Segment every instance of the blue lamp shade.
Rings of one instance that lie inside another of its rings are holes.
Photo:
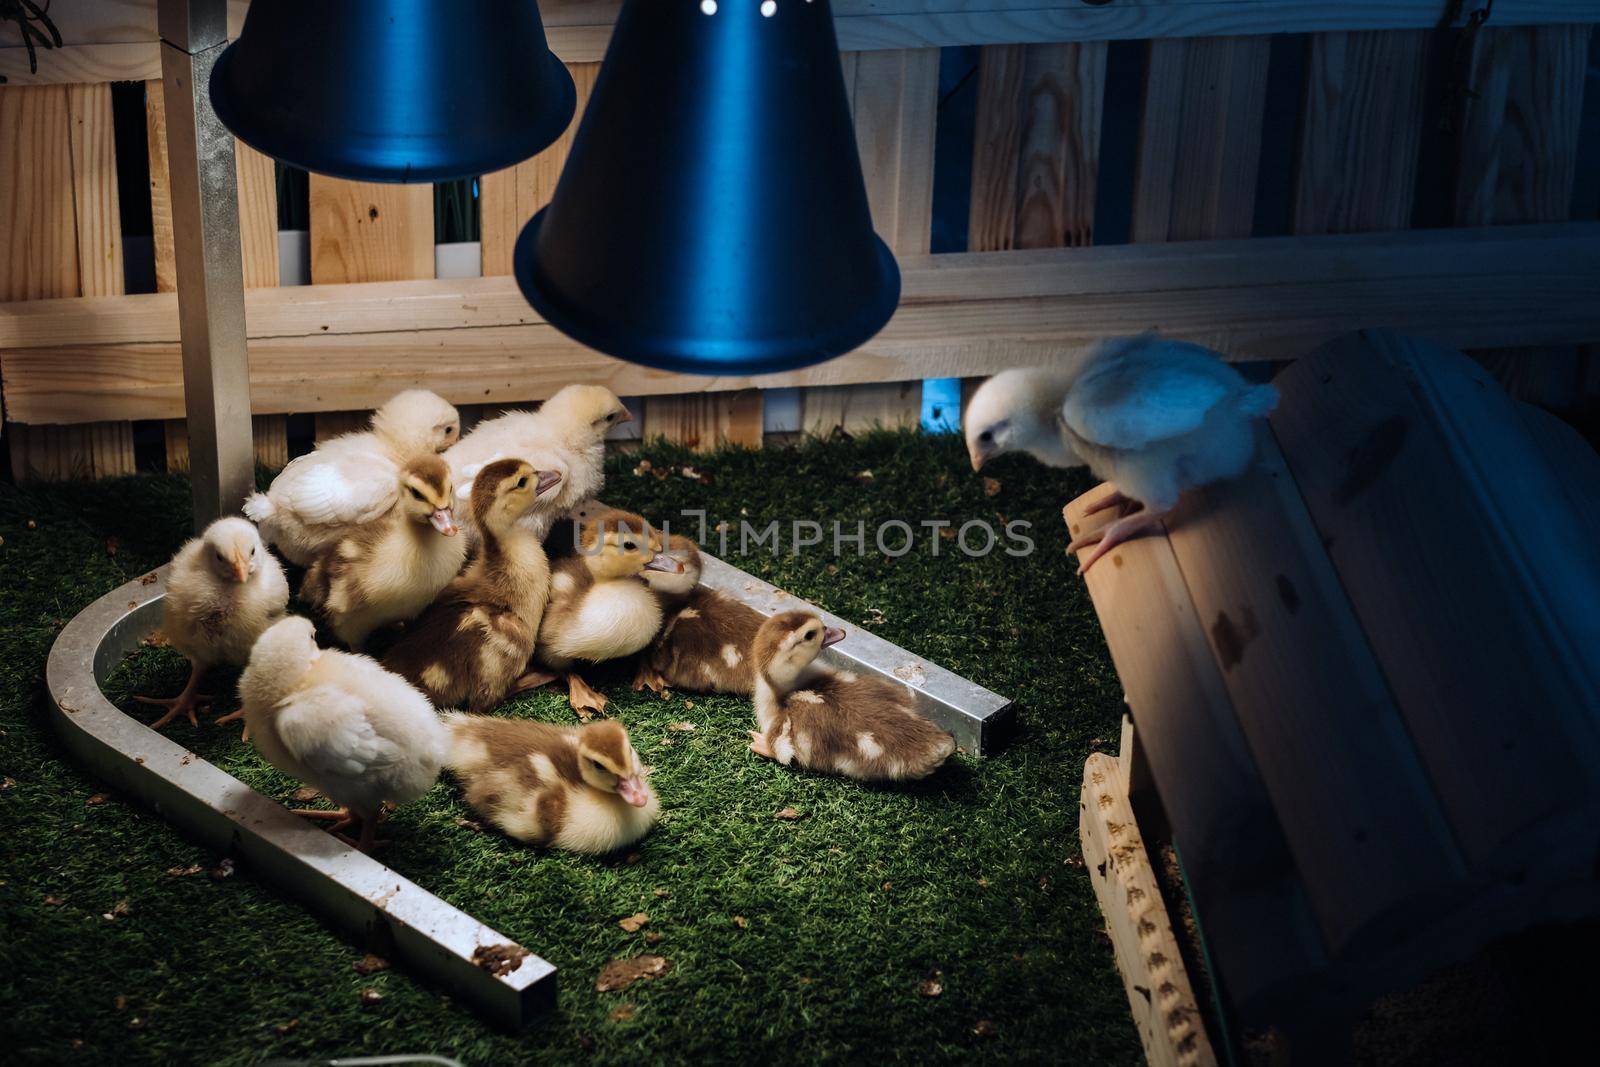
[[[514,164],[549,146],[568,126],[575,110],[575,88],[566,67],[550,52],[535,0],[335,0],[252,0],[239,38],[220,55],[210,80],[211,101],[220,119],[240,140],[279,160],[320,174],[379,182],[435,182],[482,174]]]
[[[860,346],[886,324],[898,304],[900,277],[893,255],[873,232],[828,0],[626,0],[552,202],[523,229],[515,248],[514,271],[524,295],[547,321],[582,343],[605,353],[651,367],[713,375],[776,372],[820,362]]]

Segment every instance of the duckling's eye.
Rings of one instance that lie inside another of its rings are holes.
[[[599,760],[595,759],[591,759],[589,762],[596,771],[604,772],[605,768]]]
[[[627,551],[633,551],[637,550],[638,546],[636,542],[629,540],[625,540],[623,543],[623,548]]]
[[[815,630],[808,630],[804,635],[804,640],[809,641],[815,639],[817,635]]]
[[[420,501],[423,500],[423,495],[419,490],[414,487],[408,487],[412,497]]]
[[[520,489],[525,488],[527,484],[527,479],[525,475],[524,477],[519,478],[515,485],[515,488]]]

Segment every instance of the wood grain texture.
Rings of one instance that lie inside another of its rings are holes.
[[[434,243],[433,188],[430,184],[405,185],[355,182],[314,174],[310,176],[310,228],[312,284],[387,281],[434,277]]]
[[[1296,171],[1292,228],[1298,233],[1339,233],[1403,229],[1410,225],[1423,126],[1424,90],[1430,34],[1422,30],[1318,34],[1311,38]]]
[[[289,461],[286,417],[282,415],[259,415],[252,417],[253,445],[254,460],[257,464],[274,470],[282,468]],[[188,472],[190,452],[185,419],[171,419],[163,423],[166,458],[166,469],[170,472]]]
[[[1153,325],[1242,359],[1291,359],[1350,330],[1377,325],[1418,332],[1455,345],[1577,343],[1600,335],[1600,305],[1590,298],[1600,282],[1600,223],[1569,223],[1556,226],[1284,238],[909,257],[902,261],[902,307],[882,332],[853,353],[814,367],[778,375],[702,377],[656,371],[602,357],[539,321],[507,277],[253,290],[246,295],[251,342],[252,394],[257,413],[365,408],[398,389],[424,385],[459,403],[512,403],[541,398],[570,381],[595,381],[626,397],[761,387],[833,385],[991,372],[1004,366],[1064,360],[1106,334],[1137,332]],[[0,366],[13,419],[35,423],[182,415],[176,301],[170,293],[0,306]]]
[[[1568,217],[1571,206],[1588,46],[1592,25],[1510,28],[1488,25],[1474,36],[1468,79],[1474,93],[1463,104],[1454,215],[1458,225],[1559,221]]]
[[[1043,3],[1039,0],[841,0],[833,6],[839,45],[848,51],[1026,43],[1047,43],[1385,29],[1427,29],[1436,25],[1442,12],[1438,0],[1270,0],[1120,0],[1111,4]],[[97,32],[89,36],[70,35],[67,47],[42,55],[39,72],[30,74],[24,49],[0,46],[0,70],[14,85],[144,80],[160,77],[159,46],[149,32],[124,40],[106,40]],[[544,12],[550,48],[568,64],[603,60],[617,9],[615,0],[579,0],[571,13]],[[1600,13],[1589,0],[1521,0],[1502,4],[1493,16],[1497,26],[1600,22]],[[230,8],[230,25],[244,6],[235,0]],[[79,4],[73,9],[97,9],[101,4]]]
[[[862,53],[847,65],[855,131],[874,227],[896,255],[927,254],[931,240],[934,136],[938,97],[939,51],[935,49]]]
[[[517,236],[532,216],[550,202],[598,74],[599,62],[567,64],[577,93],[576,110],[571,124],[551,146],[535,156],[512,167],[483,176],[480,184],[481,208],[482,273],[486,276],[511,274],[514,247]]]
[[[1217,1063],[1146,848],[1127,795],[1120,787],[1120,773],[1115,758],[1097,752],[1087,759],[1081,791],[1079,833],[1084,862],[1102,910],[1147,1062],[1151,1067],[1206,1067]]]
[[[273,287],[279,285],[278,210],[274,160],[241,142],[235,142],[235,152],[244,284],[246,288]]]
[[[973,250],[1082,246],[1092,243],[1106,55],[1104,43],[991,47],[982,52],[968,247]]]
[[[763,436],[763,406],[760,390],[747,389],[726,392],[650,397],[644,401],[643,435],[646,439],[660,437],[699,451],[710,451],[724,444],[760,448]]]
[[[146,123],[156,287],[157,292],[176,292],[176,270],[172,210],[172,198],[166,134],[163,82],[158,78],[144,83],[146,114]]]
[[[1600,599],[1600,547],[1575,512],[1560,506],[1562,488],[1544,453],[1523,427],[1516,402],[1493,385],[1482,368],[1456,352],[1384,332],[1366,331],[1331,343],[1277,376],[1284,399],[1271,421],[1295,481],[1381,668],[1464,853],[1479,876],[1522,881],[1569,878],[1593,864],[1582,829],[1600,818],[1600,737],[1591,716],[1600,709],[1600,671],[1578,649],[1600,647],[1600,625],[1591,609]]]
[[[1468,873],[1382,674],[1272,435],[1262,427],[1256,467],[1237,480],[1193,491],[1166,524],[1171,546],[1223,677],[1249,750],[1273,804],[1331,958],[1362,957],[1415,934],[1422,924],[1466,897]]]
[[[1270,43],[1264,36],[1151,41],[1142,113],[1133,202],[1132,239],[1137,242],[1187,240],[1249,236],[1253,222]]]
[[[802,431],[824,437],[840,432],[852,435],[880,427],[891,429],[916,426],[920,420],[921,404],[921,380],[809,388],[802,393]]]
[[[109,86],[0,87],[0,218],[0,297],[9,300],[117,295],[123,292],[120,227],[112,135]],[[131,424],[123,420],[102,424],[47,427],[20,425],[9,428],[12,475],[19,482],[113,476],[134,472]]]
[[[1205,924],[1213,962],[1237,1010],[1252,1019],[1269,1018],[1284,1007],[1304,1004],[1307,987],[1326,961],[1289,848],[1241,731],[1226,687],[1166,536],[1146,536],[1116,548],[1109,565],[1099,564],[1083,576],[1136,725],[1132,731],[1171,827],[1172,839],[1184,858],[1186,883]],[[1109,490],[1102,485],[1069,503],[1063,513],[1072,538],[1102,527],[1117,518],[1113,509],[1086,516],[1086,508]],[[1125,730],[1122,759],[1130,757],[1129,731]]]

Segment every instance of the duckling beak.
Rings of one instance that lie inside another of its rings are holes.
[[[648,803],[649,793],[640,776],[636,775],[625,778],[618,779],[616,793],[627,803],[636,807],[643,807]]]
[[[646,564],[645,569],[665,572],[672,574],[681,574],[684,570],[683,563],[664,553],[658,553]]]
[[[846,631],[841,628],[826,627],[822,639],[821,647],[826,648],[843,640],[846,636]]]
[[[563,480],[561,473],[554,471],[539,471],[535,488],[535,496],[541,495],[557,485]]]
[[[458,531],[458,527],[455,521],[452,507],[443,507],[435,510],[431,515],[429,520],[435,529],[445,536],[454,536]]]

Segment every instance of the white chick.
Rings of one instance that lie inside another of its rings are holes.
[[[1115,546],[1159,523],[1185,490],[1240,476],[1249,466],[1257,449],[1254,423],[1275,408],[1279,393],[1273,385],[1252,385],[1214,352],[1197,345],[1146,334],[1104,341],[1073,366],[1060,369],[1029,368],[1003,371],[984,383],[974,395],[964,417],[969,454],[975,471],[996,454],[1020,450],[1053,467],[1085,466],[1117,490],[1090,509],[1121,508],[1119,520],[1072,543],[1070,551],[1097,544],[1079,567],[1080,575]]]
[[[411,685],[366,656],[317,648],[311,620],[291,615],[262,634],[238,683],[246,722],[259,753],[276,768],[315,787],[343,809],[337,812],[304,811],[305,816],[360,822],[358,849],[369,852],[376,843],[376,826],[384,803],[404,804],[424,795],[437,779],[450,747],[449,733],[428,700]]]
[[[461,423],[456,409],[438,395],[425,390],[407,390],[389,399],[372,415],[371,430],[346,434],[324,441],[315,451],[291,461],[276,477],[266,493],[252,494],[242,507],[245,514],[260,525],[264,538],[297,565],[308,566],[319,551],[355,527],[377,520],[396,502],[401,468],[415,456],[442,452],[458,441]]]
[[[600,491],[604,480],[605,437],[611,428],[632,419],[626,408],[610,390],[596,385],[575,384],[566,386],[544,402],[536,412],[513,411],[480,423],[445,455],[455,477],[457,497],[464,502],[470,499],[473,476],[489,463],[505,458],[524,459],[540,471],[553,471],[563,476],[559,491],[549,508],[536,509],[520,521],[542,540],[555,520]]]
[[[181,714],[196,725],[195,706],[209,699],[196,693],[202,677],[211,666],[224,663],[244,664],[257,637],[284,613],[290,592],[281,566],[264,547],[255,527],[242,518],[223,518],[209,525],[200,537],[188,541],[173,557],[164,599],[162,629],[170,645],[190,660],[191,673],[181,693],[175,698],[134,697],[139,702],[164,706],[169,710],[151,726],[159,729]]]

